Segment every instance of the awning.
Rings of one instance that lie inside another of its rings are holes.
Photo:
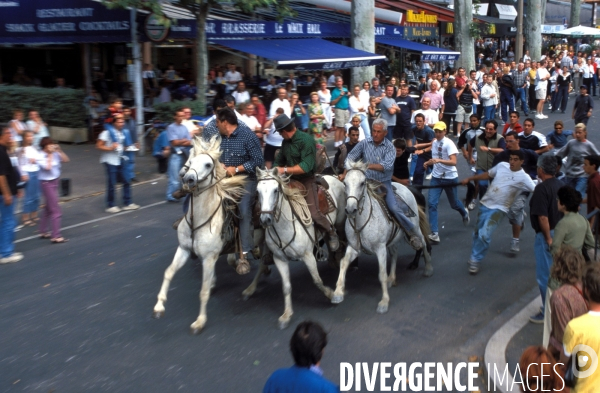
[[[499,4],[496,3],[495,6],[497,9],[499,15],[499,19],[504,19],[513,21],[518,15],[518,14],[514,6],[511,5]]]
[[[443,48],[440,48],[427,45],[402,39],[393,39],[378,37],[376,37],[376,43],[383,44],[405,49],[411,51],[422,53],[421,60],[437,62],[435,61],[445,61],[456,60],[460,57],[460,52],[451,51]]]
[[[210,40],[210,43],[258,56],[274,64],[280,69],[309,70],[330,70],[378,65],[387,58],[383,56],[348,47],[324,40],[316,38],[314,39],[290,39],[268,40]]]

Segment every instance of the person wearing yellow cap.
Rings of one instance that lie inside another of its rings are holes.
[[[440,242],[438,227],[438,203],[443,189],[446,194],[451,208],[459,212],[463,220],[463,225],[468,225],[470,221],[468,210],[463,205],[459,199],[457,190],[458,182],[458,174],[456,166],[457,162],[458,149],[452,140],[446,137],[446,124],[441,121],[434,124],[434,128],[435,138],[432,143],[432,158],[424,163],[424,168],[431,166],[433,167],[432,178],[429,186],[441,186],[438,188],[431,188],[428,192],[429,221],[431,229],[431,233],[428,238],[434,242]]]

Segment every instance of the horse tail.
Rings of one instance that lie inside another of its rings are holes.
[[[419,227],[422,234],[426,241],[428,241],[428,236],[430,233],[430,228],[424,208],[420,206],[418,206],[419,222]]]

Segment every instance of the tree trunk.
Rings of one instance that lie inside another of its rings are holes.
[[[366,52],[375,53],[375,38],[374,33],[375,29],[374,14],[375,5],[374,0],[364,0],[356,1],[352,1],[351,12],[351,41],[352,47]],[[357,67],[352,69],[352,85],[357,84],[362,85],[363,82],[370,81],[375,75],[375,66],[368,67]]]
[[[581,0],[571,0],[570,17],[569,27],[575,27],[580,25]]]
[[[530,51],[530,56],[532,60],[539,61],[542,54],[542,39],[541,28],[543,20],[543,9],[542,4],[544,0],[529,0],[527,4],[527,26],[525,32],[528,50]]]
[[[456,51],[461,53],[459,59],[456,63],[456,67],[464,67],[468,73],[471,70],[475,70],[475,58],[474,39],[471,35],[470,29],[470,25],[473,20],[472,4],[472,0],[454,0],[455,14],[455,37]]]
[[[196,115],[206,115],[206,77],[208,74],[208,48],[205,29],[206,23],[206,19],[210,10],[210,6],[207,2],[203,2],[199,7],[199,9],[196,14],[197,36],[196,67],[197,71],[196,80],[197,92],[196,96],[197,106],[201,112]]]

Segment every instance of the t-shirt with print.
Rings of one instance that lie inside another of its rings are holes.
[[[488,172],[493,181],[485,195],[480,202],[489,209],[498,210],[508,213],[509,209],[513,202],[516,196],[524,192],[530,192],[534,191],[535,185],[533,181],[527,173],[521,169],[518,171],[512,171],[508,163],[502,162],[491,168]]]
[[[410,127],[411,125],[412,112],[416,109],[416,104],[413,98],[409,96],[404,97],[400,96],[395,99],[396,104],[401,108],[400,112],[396,114],[396,125],[402,127]]]
[[[558,205],[556,201],[557,192],[564,184],[563,182],[554,177],[544,181],[536,186],[533,194],[530,200],[530,214],[531,224],[536,233],[541,232],[539,221],[539,216],[544,216],[548,218],[550,230],[553,230],[558,222],[562,218],[562,214],[558,210]]]
[[[596,354],[586,353],[580,346],[577,357],[588,358],[586,364],[580,368],[580,373],[589,370],[594,359],[594,355],[600,356],[600,312],[590,311],[588,313],[573,319],[568,323],[563,336],[564,351],[567,356],[571,356],[577,345],[585,345],[591,348]],[[600,368],[597,368],[592,374],[584,378],[577,378],[577,382],[576,387],[570,390],[574,393],[597,393],[600,385]]]
[[[446,137],[441,140],[434,139],[432,146],[432,158],[444,160],[449,160],[451,155],[457,155],[458,151],[453,141]],[[450,166],[445,164],[437,163],[433,167],[432,176],[439,179],[454,179],[458,177],[457,169],[455,165]]]
[[[546,137],[542,134],[536,131],[532,131],[530,135],[525,135],[524,131],[518,134],[519,140],[519,144],[520,148],[525,149],[533,150],[535,151],[547,146]]]

